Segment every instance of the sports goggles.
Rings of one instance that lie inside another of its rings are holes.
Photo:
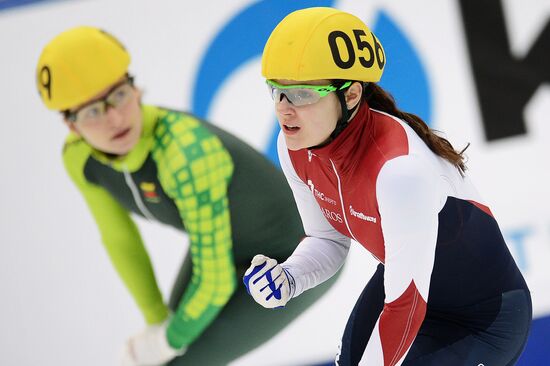
[[[269,92],[273,100],[278,104],[282,99],[283,94],[289,102],[295,106],[302,106],[316,103],[323,97],[324,97],[330,93],[338,90],[342,90],[348,87],[352,84],[352,81],[346,81],[342,86],[337,86],[332,84],[328,85],[283,85],[270,80],[266,80]]]
[[[65,111],[65,116],[69,122],[83,124],[92,124],[101,121],[105,116],[109,107],[118,108],[123,106],[130,100],[134,90],[133,85],[133,77],[129,76],[127,78],[110,89],[107,95],[84,106],[75,111]]]

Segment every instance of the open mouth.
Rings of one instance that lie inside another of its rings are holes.
[[[283,125],[283,128],[287,131],[291,132],[293,131],[297,131],[301,128],[300,127],[289,125]]]
[[[123,130],[114,136],[113,137],[112,139],[114,140],[122,138],[126,136],[129,132],[131,128],[128,128]]]

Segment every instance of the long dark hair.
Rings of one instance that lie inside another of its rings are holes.
[[[414,114],[401,111],[397,107],[394,98],[377,84],[373,83],[363,83],[363,94],[362,98],[371,108],[385,112],[401,119],[405,121],[434,153],[448,161],[456,167],[463,176],[466,169],[464,153],[469,144],[461,151],[456,151],[448,140],[436,134],[437,131],[432,129],[419,117]]]

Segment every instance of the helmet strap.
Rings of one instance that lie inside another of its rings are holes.
[[[333,140],[348,126],[349,122],[349,118],[353,113],[359,104],[358,102],[352,109],[347,109],[347,104],[345,98],[345,90],[338,90],[336,93],[340,103],[341,109],[341,118],[337,122],[334,130],[329,137]]]
[[[360,101],[352,108],[348,110],[345,95],[345,90],[338,90],[334,92],[337,96],[341,107],[341,117],[337,122],[335,128],[327,140],[320,144],[309,148],[310,149],[320,148],[326,146],[331,142],[348,126],[350,117],[355,111],[361,103]]]

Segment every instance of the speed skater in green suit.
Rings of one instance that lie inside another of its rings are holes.
[[[252,257],[260,251],[274,258],[287,259],[305,233],[290,190],[282,173],[258,152],[234,136],[190,114],[141,103],[141,91],[128,71],[131,56],[117,39],[105,31],[92,27],[76,27],[60,33],[43,48],[36,70],[37,86],[46,108],[61,112],[63,121],[70,131],[63,150],[63,159],[67,172],[84,198],[97,224],[105,248],[117,272],[137,304],[146,322],[146,329],[130,338],[122,348],[121,365],[159,365],[168,362],[172,365],[225,365],[270,339],[318,299],[333,284],[333,280],[301,297],[281,311],[275,312],[257,307],[236,279],[242,277]],[[131,213],[174,227],[187,233],[190,245],[169,300],[164,300],[157,285],[150,259]]]

